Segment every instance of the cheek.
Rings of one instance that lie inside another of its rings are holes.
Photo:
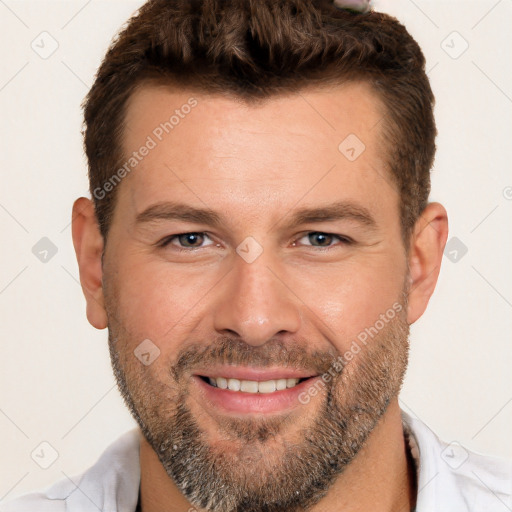
[[[114,298],[119,319],[125,330],[129,332],[131,336],[143,339],[149,338],[159,346],[163,346],[166,340],[179,339],[184,333],[192,318],[197,316],[197,311],[201,309],[203,296],[215,281],[210,284],[207,277],[195,272],[193,276],[186,272],[163,262],[154,262],[138,260],[131,262],[127,258],[117,270],[115,280],[116,297]]]
[[[381,316],[392,310],[392,315],[399,308],[398,304],[403,302],[402,292],[405,276],[403,267],[398,265],[394,262],[374,259],[366,264],[359,262],[351,263],[339,268],[315,276],[311,275],[307,280],[303,282],[302,293],[306,303],[314,314],[312,320],[339,351],[345,351],[356,337],[367,329],[380,324]]]

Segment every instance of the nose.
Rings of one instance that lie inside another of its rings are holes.
[[[237,335],[248,344],[259,346],[278,335],[297,333],[301,325],[300,302],[296,295],[290,290],[285,277],[279,270],[279,266],[268,257],[266,251],[250,264],[236,254],[232,269],[223,281],[221,287],[217,290],[216,305],[214,313],[214,328],[221,334]]]

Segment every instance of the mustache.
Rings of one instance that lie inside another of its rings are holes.
[[[307,342],[274,340],[270,340],[264,344],[256,347],[247,343],[240,339],[228,337],[217,337],[213,343],[207,345],[195,343],[185,348],[179,352],[175,364],[170,370],[177,383],[185,376],[192,374],[199,368],[203,370],[222,365],[269,367],[284,367],[308,371],[320,374],[327,372],[341,353],[333,348],[322,351],[308,351]]]

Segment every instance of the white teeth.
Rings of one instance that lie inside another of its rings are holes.
[[[252,393],[271,393],[277,390],[283,390],[287,388],[291,388],[297,385],[299,381],[297,378],[279,379],[264,381],[258,381],[242,380],[230,378],[217,377],[215,378],[209,377],[208,380],[211,385],[223,389],[228,389],[234,391],[238,391]]]
[[[287,385],[287,379],[278,379],[276,382],[276,390],[281,390],[286,389]]]
[[[242,380],[240,386],[240,390],[244,392],[255,393],[259,392],[258,391],[258,382],[254,381]]]
[[[235,391],[239,391],[241,388],[241,380],[231,378],[227,380],[228,388],[229,389]]]
[[[297,383],[299,379],[295,379],[291,378],[292,379],[288,378],[290,379],[286,379],[287,383],[287,388],[289,388],[294,387]]]
[[[274,380],[268,380],[270,381],[259,382],[258,388],[260,393],[271,393],[275,391],[276,389],[276,381]]]
[[[227,389],[228,388],[228,384],[227,379],[226,379],[222,377],[218,377],[217,379],[216,377],[216,384],[219,388],[223,389]]]

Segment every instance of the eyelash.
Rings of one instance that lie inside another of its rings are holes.
[[[343,245],[351,245],[355,242],[347,236],[332,233],[317,231],[309,231],[302,234],[293,243],[295,246],[296,241],[308,235],[315,234],[325,235],[329,237],[337,238]],[[200,235],[205,236],[211,239],[207,232],[186,232],[168,236],[157,243],[158,247],[164,248],[171,244],[172,241],[184,235]],[[197,249],[201,249],[204,247],[181,247],[175,246],[175,249],[180,252],[190,252]],[[306,245],[306,247],[311,247],[317,250],[329,250],[337,245],[321,246]]]

